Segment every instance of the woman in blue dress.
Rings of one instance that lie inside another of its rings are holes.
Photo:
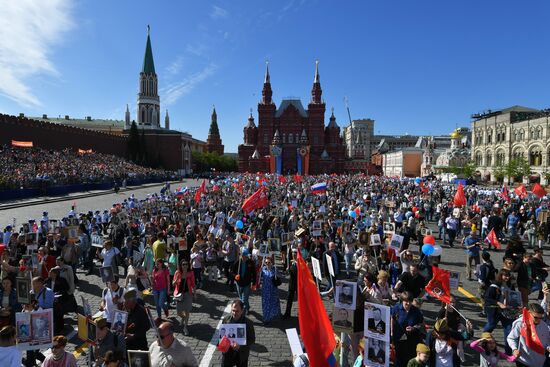
[[[262,285],[261,289],[262,295],[262,302],[263,322],[268,323],[274,320],[280,316],[281,312],[278,290],[274,283],[274,279],[277,273],[271,257],[266,257],[264,261],[264,265],[261,270],[261,281]]]

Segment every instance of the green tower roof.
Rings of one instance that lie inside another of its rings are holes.
[[[152,74],[150,73],[155,74],[155,70],[152,50],[150,38],[150,29],[148,25],[148,30],[146,46],[143,65],[142,70],[143,73]]]

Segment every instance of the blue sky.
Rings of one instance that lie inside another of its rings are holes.
[[[195,1],[85,0],[72,2],[67,0],[0,0],[0,112],[13,114],[86,116],[123,119],[125,106],[129,104],[134,119],[139,72],[143,61],[147,24],[151,25],[152,46],[159,83],[161,108],[170,110],[172,128],[190,132],[194,137],[206,140],[212,106],[216,106],[220,130],[227,152],[236,152],[250,108],[256,109],[260,98],[266,59],[269,63],[275,103],[288,96],[300,97],[307,106],[312,86],[315,60],[319,60],[322,89],[328,112],[333,106],[340,127],[348,122],[343,98],[348,97],[352,118],[372,118],[376,120],[375,131],[385,134],[444,134],[458,126],[469,125],[470,113],[518,104],[536,108],[550,107],[550,51],[550,29],[547,25],[550,1],[467,0],[453,1],[418,0],[340,1],[305,0],[251,1]]]

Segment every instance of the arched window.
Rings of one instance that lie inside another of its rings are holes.
[[[536,147],[531,150],[529,158],[529,164],[532,166],[541,166],[542,164],[542,151],[540,148]]]
[[[482,164],[482,155],[479,151],[477,154],[476,152],[475,158],[475,162],[476,166],[481,166]]]
[[[486,155],[486,166],[492,166],[492,155],[489,151]]]
[[[505,153],[501,151],[496,153],[496,165],[504,165],[505,163]]]

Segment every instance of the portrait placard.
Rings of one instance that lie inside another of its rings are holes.
[[[221,340],[225,335],[231,342],[235,342],[240,345],[246,345],[247,342],[246,337],[246,324],[221,324],[219,332],[219,340]]]
[[[335,304],[333,308],[332,318],[332,322],[333,328],[335,332],[342,332],[349,333],[353,332],[354,322],[354,311],[349,309],[337,307]]]
[[[387,234],[391,234],[395,233],[395,224],[390,222],[385,222],[384,225],[384,233]]]
[[[390,308],[387,306],[373,303],[365,302],[364,335],[367,337],[381,340],[389,342],[390,338]]]
[[[15,317],[16,327],[16,337],[18,345],[21,345],[30,343],[32,339],[31,330],[31,314],[27,312],[20,312],[16,314],[16,319]]]
[[[365,361],[364,359],[365,365],[375,367],[389,367],[390,363],[390,345],[389,341],[380,340],[380,339],[365,337]]]
[[[320,281],[322,281],[322,275],[320,266],[320,262],[317,258],[313,257],[311,257],[312,265],[313,272],[315,277]]]
[[[404,236],[394,233],[393,233],[391,238],[390,247],[391,248],[395,251],[396,255],[399,256],[404,239]]]
[[[97,326],[93,321],[93,320],[88,318],[87,321],[87,332],[88,342],[95,343],[97,339]]]
[[[335,306],[339,308],[351,310],[355,310],[356,306],[357,286],[356,282],[345,281],[341,280],[336,280],[335,301]]]
[[[92,315],[92,310],[90,305],[87,299],[82,295],[81,296],[82,306],[84,315],[85,317],[87,316],[91,317]]]
[[[29,277],[17,277],[16,280],[16,288],[17,302],[22,305],[30,304],[31,300],[31,293],[30,295],[31,287],[31,281]]]
[[[76,226],[69,226],[67,230],[67,236],[69,240],[74,240],[78,239],[79,228]]]
[[[292,232],[285,232],[284,234],[283,232],[281,236],[282,240],[282,244],[285,245],[293,241],[294,233]]]
[[[381,241],[380,236],[377,232],[376,234],[371,234],[370,239],[370,246],[381,246]]]
[[[280,253],[280,239],[278,238],[269,238],[268,240],[270,254],[271,253],[277,254]]]
[[[124,311],[119,310],[115,310],[114,313],[111,329],[113,332],[118,333],[122,335],[125,335],[126,325],[127,325],[128,313]]]
[[[325,254],[326,263],[328,268],[329,274],[334,277],[335,277],[335,274],[332,259],[330,255],[329,254]]]
[[[91,244],[93,247],[102,248],[103,248],[104,243],[103,236],[98,234],[92,234],[91,237]]]
[[[450,271],[450,275],[449,282],[450,290],[458,290],[459,285],[460,281],[460,272],[458,272]]]
[[[135,350],[128,350],[128,363],[129,367],[151,367],[152,365],[150,355],[151,354],[147,351]]]
[[[30,313],[31,317],[31,331],[32,339],[30,342],[32,349],[41,349],[46,348],[52,345],[53,341],[53,309],[46,309],[44,310],[34,311]]]

